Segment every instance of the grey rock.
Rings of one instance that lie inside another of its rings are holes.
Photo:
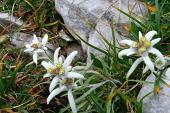
[[[11,35],[11,42],[14,46],[15,45],[16,48],[24,48],[26,43],[27,43],[31,42],[32,38],[32,35],[20,32],[17,32]]]
[[[28,33],[19,32],[15,32],[17,33],[13,33],[11,36],[11,43],[17,48],[24,48],[25,46],[25,44],[31,43],[32,39],[33,39],[33,35],[27,34]],[[51,44],[49,43],[48,42],[47,46],[49,50],[54,51],[55,51],[56,48]],[[42,38],[39,37],[38,38],[41,42]]]
[[[13,23],[17,25],[18,26],[23,24],[23,21],[20,19],[18,19],[10,14],[6,13],[0,13],[0,19],[2,24],[3,22],[1,21],[6,21],[8,23]]]
[[[63,18],[66,27],[69,31],[76,39],[81,40],[74,34],[76,33],[86,41],[95,46],[103,49],[107,49],[107,47],[101,38],[103,35],[108,41],[112,41],[112,28],[111,30],[112,20],[116,21],[115,22],[114,27],[117,40],[121,40],[121,36],[123,38],[128,34],[124,34],[124,33],[128,33],[119,28],[123,28],[122,26],[129,24],[129,23],[131,19],[118,11],[114,7],[121,9],[123,11],[136,17],[142,16],[147,14],[147,10],[144,3],[140,2],[137,0],[55,0],[56,10],[60,13]],[[86,46],[82,41],[81,43],[84,51],[87,51],[87,53],[91,53],[100,54],[100,53],[91,48]]]
[[[58,34],[58,36],[68,42],[70,42],[74,40],[63,31],[65,30],[61,30]]]
[[[24,25],[23,21],[20,19],[18,19],[10,14],[6,13],[0,13],[0,30],[2,31],[1,33],[0,40],[0,44],[2,44],[7,41],[11,39],[9,38],[12,37],[11,40],[12,44],[14,44],[17,48],[21,48],[24,47],[24,43],[23,42],[27,41],[24,39],[28,39],[30,38],[27,38],[31,36],[24,34],[26,33],[13,33],[20,27],[18,26]]]
[[[84,57],[81,46],[79,45],[81,44],[75,43],[71,43],[73,44],[69,44],[67,48],[67,55],[68,55],[72,52],[74,51],[78,51],[78,55],[75,56],[78,56],[80,58],[82,58],[83,55]]]
[[[33,38],[33,36],[29,34],[21,32],[17,32],[17,29],[22,25],[24,25],[23,21],[18,19],[11,15],[7,13],[0,13],[0,30],[4,31],[0,37],[0,44],[2,44],[6,42],[7,41],[11,41],[11,44],[15,46],[17,48],[24,48],[26,44],[31,42]],[[51,44],[49,42],[47,45],[48,51],[45,53],[49,54],[47,55],[51,57],[53,57],[53,53],[56,48]],[[42,57],[47,57],[47,56],[46,54],[42,54]],[[40,40],[41,40],[40,36],[39,39]]]
[[[19,19],[18,19],[15,17],[7,13],[0,13],[0,30],[6,32],[10,32],[15,31],[18,27],[19,26],[23,25],[23,21]]]
[[[141,100],[145,95],[150,94],[144,98],[143,101],[143,113],[170,113],[170,106],[169,108],[170,100],[170,87],[165,86],[167,85],[161,84],[160,85],[160,89],[161,87],[160,93],[159,93],[156,95],[153,94],[154,85],[155,77],[154,75],[151,75],[147,77],[146,81],[151,82],[151,83],[144,84],[138,95],[138,100]],[[163,80],[167,82],[166,83],[170,84],[170,68],[168,68],[163,79],[165,79]]]
[[[11,36],[11,44],[12,44],[17,48],[23,48],[24,49],[26,44],[31,43],[33,38],[33,36],[32,35],[20,32],[16,32],[15,34],[14,32]],[[49,49],[46,51],[47,52],[40,55],[42,57],[49,57],[50,55],[50,58],[53,58],[53,54],[56,48],[51,44],[49,43],[47,43],[46,47]],[[41,41],[43,39],[39,37],[37,38]],[[33,53],[29,54],[32,55],[32,54]]]
[[[14,32],[19,26],[24,25],[23,21],[21,19],[17,19],[17,18],[7,13],[0,13],[0,29],[4,30],[5,29],[10,30],[6,33],[5,34],[5,35],[0,36],[0,44],[2,44],[2,43],[10,38],[12,44],[17,48],[24,48],[24,47],[26,43],[30,43],[32,39],[32,35],[26,33],[20,32]],[[49,49],[54,51],[55,49],[55,47],[51,44],[49,44],[47,45]],[[8,28],[9,26],[11,29]],[[40,38],[39,38],[40,40],[42,39]]]

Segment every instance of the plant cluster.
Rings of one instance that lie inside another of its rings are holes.
[[[116,46],[116,37],[114,37],[114,29],[113,32],[113,40],[111,43],[103,39],[103,40],[108,46],[107,50],[104,50],[88,43],[78,36],[81,40],[98,51],[104,54],[103,58],[92,54],[88,65],[81,62],[73,62],[77,55],[77,51],[73,51],[65,59],[65,55],[61,52],[62,46],[56,49],[52,56],[48,55],[48,50],[46,46],[49,41],[53,41],[56,31],[52,28],[57,26],[60,21],[56,20],[56,15],[50,7],[54,8],[54,4],[49,0],[25,0],[6,0],[5,3],[9,5],[2,6],[0,11],[9,12],[12,6],[15,15],[21,17],[31,25],[28,27],[29,31],[36,31],[39,36],[45,35],[43,38],[33,35],[33,38],[31,42],[25,45],[25,52],[29,54],[23,54],[22,49],[11,49],[11,46],[3,45],[0,48],[0,112],[25,112],[23,113],[32,112],[51,112],[66,113],[70,112],[77,113],[97,113],[142,113],[143,99],[149,95],[148,93],[142,100],[137,100],[137,96],[143,84],[148,83],[145,79],[149,76],[155,76],[154,89],[152,93],[156,94],[161,92],[160,85],[165,84],[168,88],[169,86],[165,79],[165,73],[170,63],[169,56],[170,46],[169,42],[170,28],[170,11],[169,6],[170,2],[167,0],[147,0],[149,11],[150,9],[150,14],[147,19],[143,22],[136,21],[135,18],[121,11],[132,19],[131,25],[129,29],[130,33],[126,40],[122,40],[119,47]],[[31,54],[32,58],[30,61],[30,56]]]

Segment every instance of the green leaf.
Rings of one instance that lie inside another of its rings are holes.
[[[106,104],[106,112],[109,113],[114,113],[114,109],[112,109],[112,104],[115,104],[113,103],[112,102],[111,98]],[[116,88],[112,88],[112,89],[109,96],[110,97],[115,89]]]

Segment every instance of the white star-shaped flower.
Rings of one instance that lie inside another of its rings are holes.
[[[127,74],[127,78],[129,77],[136,68],[138,65],[139,64],[140,64],[143,60],[146,65],[151,71],[152,72],[154,72],[155,68],[154,70],[154,65],[149,56],[149,53],[155,54],[160,60],[163,64],[165,63],[165,59],[164,57],[159,50],[153,47],[156,44],[162,39],[158,38],[152,40],[153,36],[157,34],[157,32],[155,31],[152,31],[148,32],[144,37],[140,31],[139,34],[139,41],[137,42],[130,40],[123,40],[119,43],[124,44],[126,44],[130,46],[130,48],[122,50],[123,51],[120,51],[118,55],[120,59],[121,58],[125,55],[128,56],[135,54],[139,55],[141,57],[137,59],[133,64],[129,70]]]
[[[64,63],[61,56],[59,58],[59,52],[60,48],[57,48],[54,54],[54,61],[53,63],[44,61],[41,62],[43,63],[41,63],[43,67],[47,70],[47,73],[43,76],[45,77],[49,77],[54,76],[55,79],[55,77],[60,78],[64,77],[67,78],[82,78],[80,79],[84,78],[84,76],[76,72],[74,72],[73,73],[72,68],[75,68],[71,66],[71,63],[74,58],[78,52],[76,51],[74,51],[68,55],[66,59],[65,58]],[[51,93],[51,90],[50,91]]]
[[[77,113],[77,109],[76,106],[72,92],[72,88],[73,90],[77,85],[78,84],[74,83],[74,79],[72,78],[59,78],[55,77],[52,82],[51,84],[55,85],[54,84],[56,85],[54,86],[59,86],[53,90],[50,94],[47,99],[47,104],[49,104],[52,99],[59,94],[64,91],[68,91],[68,100],[71,108],[73,112],[73,113]]]
[[[54,61],[53,63],[44,61],[41,63],[43,67],[47,70],[47,73],[43,76],[46,77],[53,77],[52,81],[51,81],[49,89],[50,93],[50,94],[47,99],[47,104],[57,95],[64,91],[68,90],[68,98],[71,108],[73,112],[73,113],[77,113],[77,111],[76,107],[72,93],[72,89],[78,85],[74,83],[74,80],[75,78],[84,79],[84,76],[76,72],[73,72],[72,69],[71,63],[74,58],[78,52],[76,51],[74,51],[68,55],[68,57],[63,61],[61,55],[59,58],[59,52],[60,48],[57,48],[54,54]],[[57,86],[58,86],[58,88],[54,88]]]
[[[30,44],[26,44],[25,47],[27,48],[23,51],[25,52],[33,54],[33,62],[37,64],[38,54],[38,53],[42,53],[46,51],[44,50],[48,50],[47,49],[46,45],[48,41],[48,36],[49,35],[45,34],[42,40],[43,41],[39,41],[36,35],[33,36],[33,39],[31,43]]]

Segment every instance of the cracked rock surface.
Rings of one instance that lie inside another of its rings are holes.
[[[143,113],[170,113],[170,106],[169,108],[170,100],[170,87],[165,86],[167,85],[161,84],[160,85],[160,89],[161,89],[159,93],[156,95],[155,96],[153,92],[154,86],[155,76],[153,75],[151,75],[145,80],[152,83],[150,83],[144,84],[138,95],[138,100],[140,100],[146,95],[150,93],[151,93],[151,94],[144,98],[143,101]],[[166,83],[170,84],[170,68],[168,68],[165,74],[164,79],[166,82]]]
[[[142,17],[142,16],[147,14],[147,10],[144,3],[140,2],[137,0],[55,0],[56,8],[63,18],[65,25],[72,35],[79,40],[77,36],[74,34],[76,33],[86,41],[87,41],[91,44],[97,47],[105,49],[108,47],[103,43],[102,38],[103,37],[104,37],[109,41],[113,40],[112,39],[112,28],[111,30],[112,20],[113,20],[115,24],[114,28],[115,30],[116,37],[118,41],[123,37],[127,35],[128,35],[126,30],[121,28],[124,28],[124,26],[129,24],[130,20],[130,18],[129,18],[114,8],[118,8],[127,13],[134,16],[135,18]],[[87,51],[87,53],[91,53],[100,54],[93,49],[89,47],[88,47],[83,43],[82,42],[82,46],[85,51]]]

